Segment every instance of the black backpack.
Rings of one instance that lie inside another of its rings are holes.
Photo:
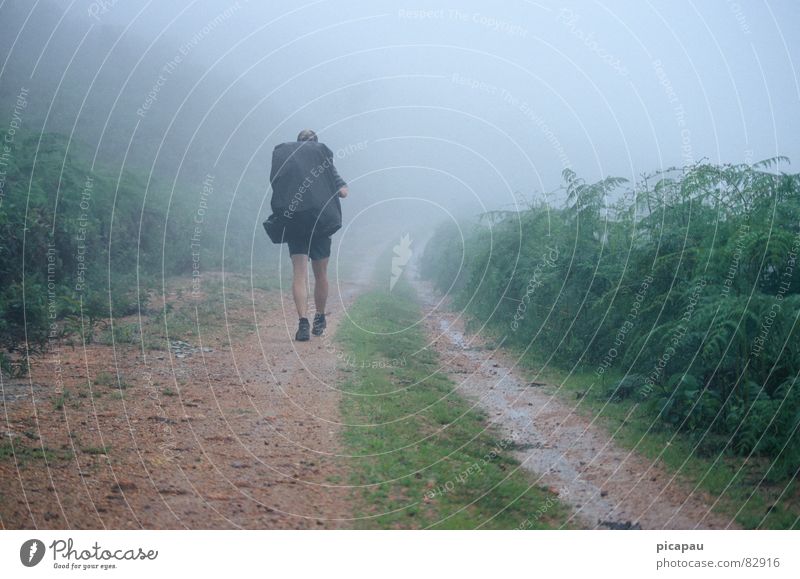
[[[264,222],[264,228],[273,243],[282,243],[292,236],[330,236],[341,228],[342,221],[340,201],[333,173],[333,154],[327,146],[321,143],[305,141],[282,143],[274,148],[270,180],[273,191],[271,202],[272,215]]]

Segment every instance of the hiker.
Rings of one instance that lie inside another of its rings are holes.
[[[327,270],[331,247],[331,235],[341,228],[341,210],[340,199],[348,195],[347,184],[339,175],[333,163],[333,153],[325,144],[320,143],[314,131],[307,129],[300,132],[296,142],[287,142],[276,146],[273,152],[270,179],[273,192],[271,203],[273,214],[265,225],[273,242],[287,242],[293,267],[293,296],[299,318],[295,341],[306,341],[310,340],[309,331],[316,336],[321,336],[326,327],[325,308],[328,295],[328,283]],[[311,261],[315,281],[314,290],[315,313],[312,327],[307,317],[308,260]],[[278,233],[270,232],[269,224],[278,227]]]

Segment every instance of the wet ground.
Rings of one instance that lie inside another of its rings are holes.
[[[692,487],[643,456],[620,447],[609,433],[573,404],[554,394],[555,388],[526,378],[509,355],[486,346],[480,335],[465,335],[463,319],[456,313],[446,311],[446,302],[428,284],[416,279],[414,285],[424,309],[426,324],[433,348],[438,352],[442,366],[457,386],[458,393],[471,399],[477,407],[485,411],[504,437],[513,441],[513,452],[524,468],[532,473],[536,482],[547,486],[574,508],[573,521],[588,528],[697,529],[736,527],[729,518],[710,511],[711,498],[692,492]]]
[[[54,345],[45,356],[34,360],[29,378],[3,383],[4,455],[0,461],[0,523],[3,528],[334,528],[350,525],[351,495],[340,454],[339,390],[335,351],[323,337],[302,344],[293,341],[297,318],[289,291],[230,291],[218,307],[226,311],[221,321],[199,318],[199,334],[169,341],[169,348],[144,350],[133,344]],[[327,336],[333,335],[347,305],[362,288],[359,279],[331,287]],[[167,299],[178,308],[187,293],[173,292]],[[137,320],[114,320],[118,327]]]

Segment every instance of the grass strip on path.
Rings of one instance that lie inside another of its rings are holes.
[[[400,282],[391,292],[373,291],[359,297],[338,330],[337,340],[345,349],[340,364],[345,376],[342,415],[346,426],[343,435],[351,462],[351,481],[355,488],[357,527],[370,528],[507,529],[560,527],[569,515],[568,509],[559,502],[555,493],[533,484],[533,478],[509,455],[513,445],[488,428],[488,418],[455,392],[456,384],[437,371],[437,355],[425,347],[424,325],[418,323],[421,314],[410,287]]]

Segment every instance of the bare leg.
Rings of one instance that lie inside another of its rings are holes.
[[[324,314],[327,300],[329,287],[327,273],[327,269],[329,258],[317,260],[312,260],[312,267],[315,279],[314,294],[316,313]]]
[[[293,254],[291,258],[293,266],[293,283],[292,288],[293,296],[299,318],[307,318],[308,270],[308,256],[304,254]]]

